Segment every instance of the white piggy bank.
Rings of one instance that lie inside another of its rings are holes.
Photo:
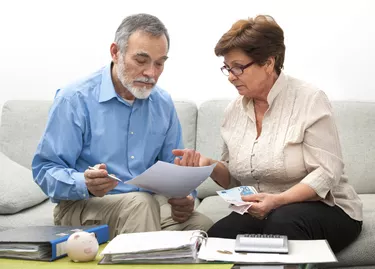
[[[85,262],[93,260],[96,256],[99,248],[99,245],[94,233],[90,233],[82,231],[76,232],[70,235],[67,241],[66,246],[67,254],[70,259],[75,262]]]

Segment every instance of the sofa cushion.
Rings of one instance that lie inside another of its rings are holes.
[[[333,101],[332,104],[341,143],[345,167],[345,171],[348,176],[349,183],[353,186],[358,193],[375,193],[375,174],[373,170],[375,159],[375,149],[374,145],[375,137],[375,102],[336,101]]]
[[[211,100],[201,104],[198,111],[197,132],[196,149],[203,155],[217,160],[220,159],[222,150],[223,142],[221,138],[220,131],[221,121],[222,123],[225,108],[226,108],[230,101],[231,100]],[[213,182],[213,180],[209,178],[197,188],[197,195],[200,199],[217,194],[216,191],[222,189],[220,186]]]
[[[27,168],[31,169],[31,162],[39,141],[43,132],[44,131],[49,109],[52,103],[51,101],[10,100],[3,105],[1,117],[0,136],[0,152],[2,152],[11,159]]]
[[[232,212],[229,208],[229,203],[223,200],[223,198],[217,195],[213,196],[210,196],[203,199],[197,209],[197,211],[209,217],[214,223],[226,216]]]
[[[0,152],[0,173],[1,177],[0,181],[1,185],[0,192],[0,214],[12,214],[40,203],[48,198],[47,197],[33,180],[31,171],[8,158],[7,156]]]
[[[374,253],[375,245],[375,212],[374,208],[375,200],[375,194],[361,194],[360,197],[363,202],[363,208],[364,218],[363,222],[362,231],[358,238],[350,245],[346,248],[340,252],[336,254],[339,263],[333,264],[322,264],[319,268],[345,267],[354,266],[356,268],[360,265],[375,265],[375,257]]]
[[[53,215],[53,211],[56,204],[52,203],[49,199],[39,204],[30,208],[24,210],[16,214],[8,215],[0,215],[0,231],[6,229],[19,227],[30,226],[47,226],[54,225]]]
[[[195,103],[181,100],[182,101],[174,101],[175,108],[182,127],[183,135],[183,140],[185,148],[195,148],[196,140],[196,136],[197,114],[197,107]]]

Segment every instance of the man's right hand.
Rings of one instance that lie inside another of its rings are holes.
[[[106,165],[104,164],[98,164],[94,167],[99,170],[92,170],[88,169],[84,172],[85,182],[89,192],[95,196],[99,197],[103,197],[108,192],[116,187],[118,183],[116,180],[108,178],[108,173],[106,169]]]

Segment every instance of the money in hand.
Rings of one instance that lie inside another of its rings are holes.
[[[250,186],[240,186],[227,190],[225,190],[217,191],[218,195],[222,197],[226,202],[230,203],[229,208],[234,211],[242,215],[242,214],[246,213],[248,209],[249,209],[252,203],[250,202],[246,202],[242,200],[241,196],[246,195],[248,195],[257,193],[256,189],[254,187]]]

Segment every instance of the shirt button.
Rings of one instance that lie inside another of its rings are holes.
[[[132,156],[129,158],[133,159],[136,157]]]
[[[130,134],[134,135],[133,134],[135,133],[131,131]]]
[[[86,197],[86,194],[84,192],[83,197]]]
[[[251,155],[252,157],[256,155],[254,154],[253,152]]]
[[[256,169],[251,169],[251,172],[254,172],[255,170]]]
[[[258,143],[258,140],[256,140],[255,139],[254,144]]]

